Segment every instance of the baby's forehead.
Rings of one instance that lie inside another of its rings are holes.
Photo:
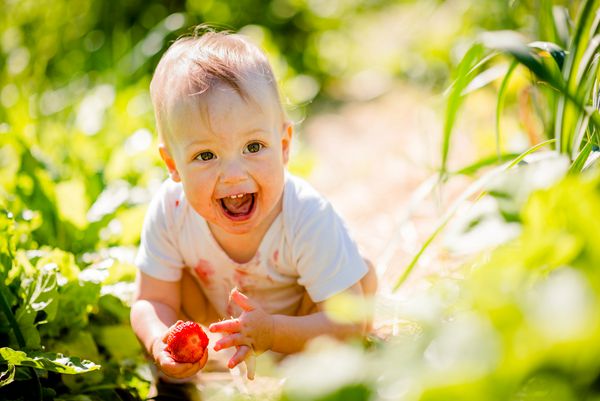
[[[195,91],[193,87],[188,86],[185,79],[179,82],[174,81],[166,91],[163,98],[166,102],[165,112],[169,118],[186,118],[191,113],[206,114],[217,111],[216,108],[225,104],[219,99],[228,98],[234,100],[246,107],[263,113],[273,110],[277,112],[282,111],[276,91],[268,81],[253,79],[245,79],[238,82],[239,87],[237,88],[223,82],[214,83],[210,88],[202,92]]]

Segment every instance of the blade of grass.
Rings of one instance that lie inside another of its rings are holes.
[[[496,113],[496,152],[499,160],[501,155],[501,151],[500,138],[501,138],[500,121],[508,84],[518,64],[515,60],[510,65],[505,76],[504,77],[500,86],[497,98]]]
[[[433,233],[429,236],[425,242],[397,280],[392,288],[393,292],[397,291],[413,271],[421,256],[432,242],[445,227],[462,204],[479,192],[495,178],[503,172],[515,166],[528,155],[543,147],[555,142],[555,138],[540,143],[530,148],[509,163],[498,167],[485,174],[468,187],[453,203],[441,219]]]
[[[473,163],[458,170],[451,172],[450,175],[464,175],[469,176],[473,175],[482,169],[489,166],[511,160],[520,155],[516,153],[507,153],[505,154],[496,155],[481,159]]]
[[[570,22],[569,13],[567,8],[563,6],[554,6],[552,9],[553,16],[555,28],[556,28],[557,38],[554,42],[565,48],[568,46],[570,34]]]
[[[553,144],[557,141],[553,138],[542,142],[535,145],[530,148],[526,151],[522,153],[516,158],[509,163],[506,168],[506,170],[507,170],[515,166],[522,161],[525,157],[534,152],[545,146]]]
[[[539,6],[538,13],[539,18],[537,19],[538,25],[539,23],[538,31],[541,35],[541,39],[556,42],[557,42],[558,36],[557,28],[554,19],[552,4],[552,0],[542,0],[538,2]]]
[[[457,72],[457,77],[450,90],[445,115],[443,132],[442,153],[442,157],[440,171],[440,179],[444,179],[447,169],[447,164],[451,135],[455,124],[458,111],[464,99],[463,92],[473,77],[473,72],[472,68],[477,64],[477,60],[481,58],[483,51],[481,44],[477,43],[469,49],[459,64]]]
[[[600,48],[600,35],[595,35],[590,41],[581,59],[576,79],[579,84],[584,80],[585,76],[587,76],[594,62],[597,62],[598,53]]]
[[[593,143],[589,140],[584,146],[575,159],[571,165],[569,169],[569,174],[578,173],[582,171],[592,151],[593,147]]]
[[[502,65],[495,65],[485,70],[474,77],[463,91],[463,96],[475,91],[485,86],[503,76],[507,75],[506,67]]]
[[[597,0],[586,0],[582,3],[577,15],[574,32],[568,47],[569,53],[565,61],[565,66],[563,69],[563,76],[565,84],[565,95],[574,93],[578,90],[581,77],[578,73],[580,66],[580,62],[586,49],[590,34],[589,29],[595,24],[591,18],[596,8]],[[574,148],[573,139],[575,127],[580,116],[581,108],[575,109],[573,102],[568,102],[564,99],[560,99],[558,104],[557,117],[557,122],[555,128],[555,136],[558,140],[559,149],[561,152],[570,156]]]

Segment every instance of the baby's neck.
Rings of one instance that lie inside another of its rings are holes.
[[[257,252],[265,234],[254,231],[250,233],[241,235],[237,234],[231,234],[218,229],[211,228],[211,231],[215,239],[224,252],[229,256],[229,258],[238,263],[246,263],[253,259]]]

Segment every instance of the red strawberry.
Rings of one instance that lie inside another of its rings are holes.
[[[196,322],[190,321],[183,321],[179,320],[175,325],[171,327],[166,337],[166,345],[165,349],[172,354],[171,355],[176,362],[186,362],[195,363],[201,359],[208,345],[209,339],[202,329]]]

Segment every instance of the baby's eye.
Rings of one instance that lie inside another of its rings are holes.
[[[196,156],[196,159],[199,159],[203,161],[208,161],[213,159],[216,157],[214,153],[209,151],[205,151],[203,152],[202,152]]]
[[[261,150],[264,146],[264,145],[258,142],[252,142],[247,145],[246,144],[246,149],[245,149],[247,153],[256,153]]]

